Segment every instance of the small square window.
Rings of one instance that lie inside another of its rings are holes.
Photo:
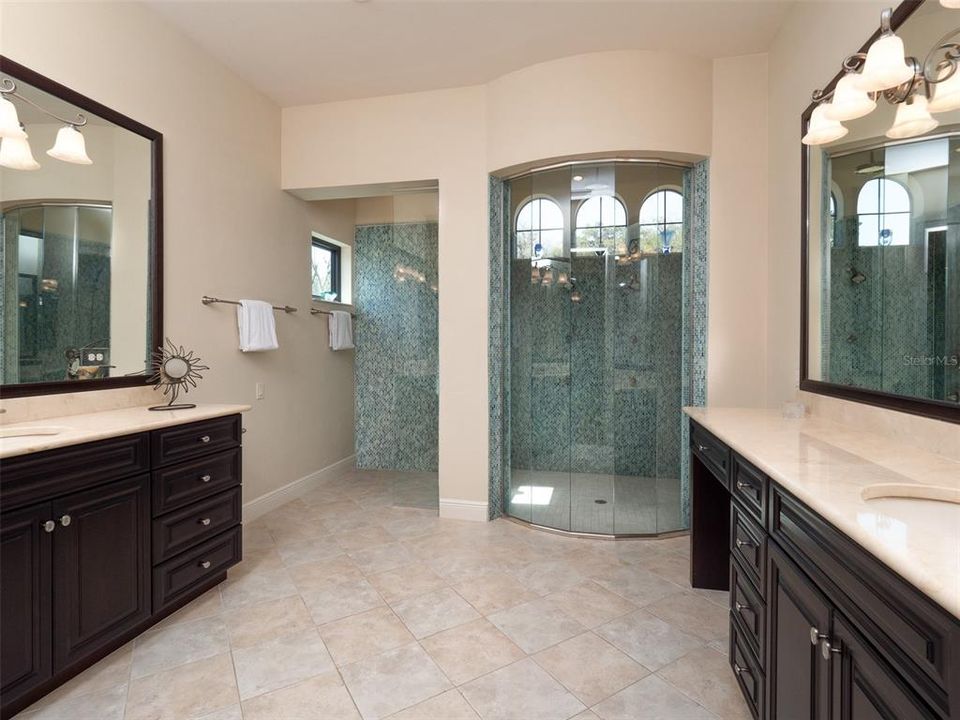
[[[337,302],[341,300],[341,248],[333,243],[317,238],[313,238],[311,255],[312,275],[312,295],[314,299]]]

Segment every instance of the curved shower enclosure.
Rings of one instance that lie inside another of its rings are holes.
[[[504,278],[509,351],[505,359],[507,457],[510,471],[505,474],[503,509],[510,517],[541,527],[578,533],[620,536],[662,534],[684,529],[686,521],[681,491],[682,407],[685,403],[684,308],[687,234],[686,167],[659,162],[566,163],[505,181],[504,230],[509,223],[508,278]]]

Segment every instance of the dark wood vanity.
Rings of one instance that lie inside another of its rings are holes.
[[[1,717],[8,718],[225,578],[227,569],[241,561],[241,417],[236,414],[0,460],[0,561],[4,573],[0,596],[0,673]]]
[[[960,621],[776,483],[696,422],[691,421],[691,580],[693,587],[729,590],[730,608],[729,662],[754,717],[784,720],[796,718],[871,719],[960,719]]]

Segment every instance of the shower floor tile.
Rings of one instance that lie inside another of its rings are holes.
[[[512,473],[510,502],[507,510],[511,516],[539,525],[578,532],[609,534],[652,534],[677,530],[680,526],[680,497],[679,480],[630,476],[521,470],[514,469]]]

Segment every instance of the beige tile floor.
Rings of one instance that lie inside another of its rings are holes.
[[[735,720],[749,717],[724,656],[727,636],[726,593],[692,590],[686,580],[687,539],[611,541],[574,539],[532,530],[506,520],[483,524],[440,520],[435,511],[409,506],[428,498],[426,480],[390,473],[355,472],[244,526],[245,558],[225,582],[23,712],[19,718],[70,720],[322,720],[390,718],[397,720],[549,720],[600,718],[604,720]]]

